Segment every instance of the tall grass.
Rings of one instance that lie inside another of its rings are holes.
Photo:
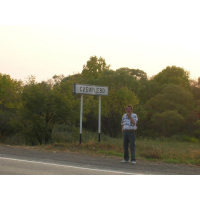
[[[139,157],[144,158],[150,159],[159,160],[172,163],[184,163],[200,165],[200,145],[199,143],[187,142],[165,139],[148,139],[150,140],[144,139],[138,139],[136,143],[137,145],[137,153]]]
[[[136,155],[137,159],[141,159],[157,161],[162,161],[172,163],[185,163],[189,164],[200,165],[200,143],[196,140],[181,141],[180,139],[159,138],[155,139],[136,138]],[[56,146],[63,145],[69,148],[73,147],[73,151],[78,151],[92,154],[97,155],[110,156],[114,156],[123,157],[123,141],[122,136],[119,138],[112,138],[101,133],[101,143],[98,142],[98,134],[87,130],[83,130],[82,137],[82,142],[80,146],[79,141],[79,135],[78,130],[71,131],[66,129],[66,131],[57,133],[53,136],[55,141],[54,144]]]
[[[66,125],[56,125],[53,130],[52,135],[53,142],[52,145],[48,145],[40,148],[45,148],[50,150],[61,151],[65,151],[76,152],[95,155],[106,156],[112,156],[123,157],[123,142],[122,135],[118,138],[112,138],[106,135],[101,134],[101,143],[98,142],[98,133],[93,132],[91,131],[83,130],[82,137],[82,142],[80,146],[79,141],[79,129],[75,127]],[[189,164],[200,165],[200,143],[197,139],[184,136],[181,137],[165,138],[150,139],[144,138],[139,138],[136,133],[136,158],[141,160],[145,160],[160,161],[172,163],[184,163]],[[24,138],[19,134],[7,139],[6,144],[15,145],[25,145]]]

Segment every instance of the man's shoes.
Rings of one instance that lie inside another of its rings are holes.
[[[125,160],[122,160],[121,163],[127,163],[129,161]]]
[[[121,163],[128,163],[130,161],[128,161],[124,159],[124,160],[121,161]],[[136,164],[136,161],[131,161],[132,164]]]
[[[136,161],[131,161],[132,164],[136,164]]]

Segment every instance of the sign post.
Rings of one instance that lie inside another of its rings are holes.
[[[98,140],[100,143],[100,139],[101,127],[101,96],[99,96],[99,110],[98,123],[98,136],[99,134]]]
[[[98,125],[98,141],[100,142],[101,124],[101,96],[107,96],[108,94],[108,87],[106,86],[87,85],[78,84],[74,84],[73,91],[74,94],[80,94],[81,96],[80,114],[80,145],[82,141],[82,123],[83,105],[83,95],[95,95],[99,96],[99,108]]]
[[[81,99],[80,112],[80,143],[81,145],[82,137],[82,121],[83,107],[83,95],[81,95]]]

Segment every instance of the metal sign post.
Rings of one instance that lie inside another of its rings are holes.
[[[82,137],[82,121],[83,107],[83,95],[81,95],[81,99],[80,112],[80,143],[81,145]]]
[[[99,97],[99,108],[98,125],[98,140],[100,143],[101,126],[101,96],[107,96],[108,94],[108,87],[106,86],[104,86],[88,85],[74,84],[73,91],[74,94],[80,94],[81,96],[80,114],[80,145],[82,141],[82,123],[83,105],[83,95],[98,95]]]
[[[98,133],[99,137],[98,140],[100,143],[100,139],[101,127],[101,96],[99,96],[99,110],[98,123],[98,131],[99,135]]]

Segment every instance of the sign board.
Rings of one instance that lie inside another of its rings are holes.
[[[106,86],[102,86],[90,85],[74,84],[73,93],[76,94],[92,95],[105,96],[109,95],[108,94],[108,87]]]
[[[98,95],[99,97],[99,111],[98,124],[99,142],[100,142],[101,123],[101,96],[107,96],[108,94],[108,86],[102,86],[90,85],[74,84],[73,89],[73,93],[76,94],[80,94],[81,96],[80,114],[80,143],[81,145],[82,137],[82,124],[83,106],[83,95]]]

